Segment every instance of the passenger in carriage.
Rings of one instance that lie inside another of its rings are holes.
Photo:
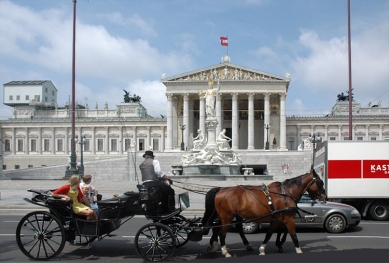
[[[92,210],[93,210],[98,217],[99,213],[99,210],[97,202],[97,197],[95,202],[95,197],[94,192],[89,189],[91,189],[91,185],[87,184],[83,184],[83,186],[82,183],[79,185],[82,185],[81,188],[82,192],[84,195],[84,196],[88,198],[91,205]]]
[[[144,160],[139,166],[142,176],[142,184],[148,187],[154,187],[159,188],[162,195],[163,200],[161,200],[166,211],[175,211],[175,198],[174,200],[175,193],[174,189],[168,185],[164,181],[171,179],[161,170],[160,164],[158,160],[154,160],[154,156],[152,151],[146,151],[143,156]]]
[[[73,212],[77,215],[86,216],[86,220],[96,220],[97,216],[91,208],[91,205],[89,201],[83,194],[80,188],[80,179],[78,175],[72,175],[69,180],[68,184],[62,186],[53,192],[52,196],[55,198],[63,198],[68,202],[72,199],[72,208]]]
[[[82,178],[82,182],[80,184],[81,190],[82,188],[83,193],[89,200],[91,204],[92,208],[97,215],[99,214],[98,203],[97,205],[98,197],[97,199],[98,194],[98,190],[93,186],[91,184],[92,179],[92,175],[88,174],[84,174]],[[84,186],[88,186],[87,188],[88,190],[85,194],[84,190]]]

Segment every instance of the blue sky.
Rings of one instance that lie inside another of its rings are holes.
[[[218,64],[227,51],[219,42],[220,36],[229,36],[228,52],[231,59],[231,63],[282,76],[290,72],[291,81],[287,98],[287,115],[322,115],[328,113],[336,101],[337,94],[348,91],[347,22],[347,0],[195,0],[77,0],[76,99],[79,104],[88,103],[92,109],[97,101],[101,109],[107,101],[110,109],[115,109],[117,104],[123,101],[123,89],[142,97],[142,103],[148,110],[149,114],[156,117],[166,114],[166,99],[164,86],[161,82],[162,73],[170,76]],[[15,80],[51,80],[58,89],[58,104],[63,105],[68,102],[71,94],[73,0],[0,0],[0,84]],[[389,0],[351,0],[352,81],[354,90],[354,99],[365,106],[371,101],[374,105],[381,99],[383,107],[388,107],[389,99]],[[0,120],[11,116],[12,108],[0,104]]]

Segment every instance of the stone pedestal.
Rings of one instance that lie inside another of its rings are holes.
[[[216,140],[216,128],[218,124],[217,119],[215,118],[207,118],[205,122],[207,128],[208,138],[207,147],[211,146],[212,147],[217,147]]]

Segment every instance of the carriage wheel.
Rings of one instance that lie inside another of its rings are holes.
[[[176,248],[182,247],[184,245],[189,241],[188,237],[188,233],[185,228],[188,226],[188,221],[184,216],[180,215],[176,215],[171,219],[175,222],[168,225],[170,227],[174,234],[176,238]]]
[[[65,243],[65,231],[61,221],[55,215],[42,211],[36,211],[28,214],[22,218],[17,227],[16,232],[16,240],[19,248],[28,258],[39,260],[46,260],[55,257],[63,250]]]
[[[176,240],[175,236],[173,232],[169,227],[159,223],[152,223],[146,225],[139,229],[136,235],[134,240],[135,246],[136,251],[141,258],[146,261],[161,261],[168,260],[174,253],[176,245]]]

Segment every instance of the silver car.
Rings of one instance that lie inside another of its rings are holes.
[[[304,195],[298,203],[298,207],[310,213],[314,213],[312,215],[305,213],[300,210],[300,214],[306,221],[301,220],[299,215],[297,213],[295,219],[296,227],[302,227],[323,228],[332,233],[341,233],[347,228],[355,227],[361,222],[361,216],[357,209],[352,206],[340,203],[332,202],[325,202],[323,203],[317,200],[312,200],[308,195]],[[243,227],[244,233],[254,233],[260,228],[266,227],[270,224],[259,224],[252,222],[247,223],[243,223]]]

